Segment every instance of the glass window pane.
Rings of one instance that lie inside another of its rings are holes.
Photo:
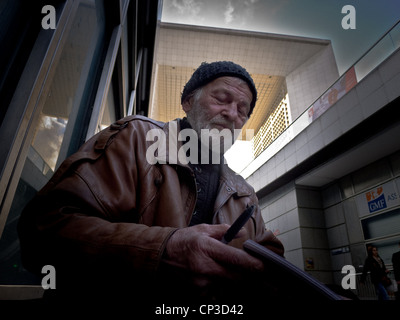
[[[80,3],[75,15],[72,26],[68,34],[52,80],[50,89],[45,102],[24,166],[2,236],[0,243],[0,284],[37,284],[39,280],[22,268],[19,253],[19,243],[16,227],[21,211],[27,203],[34,195],[49,179],[57,167],[68,155],[71,143],[77,133],[82,131],[83,122],[82,117],[86,114],[91,90],[95,89],[94,83],[103,47],[105,24],[102,1],[86,0]]]
[[[79,113],[80,107],[87,108],[88,106],[81,103],[88,83],[89,75],[92,70],[94,61],[93,56],[95,52],[99,47],[100,37],[104,32],[104,21],[102,17],[99,17],[100,10],[96,10],[96,2],[92,0],[80,4],[66,43],[63,49],[62,55],[58,64],[51,88],[41,114],[41,118],[32,146],[54,172],[56,167],[67,155],[69,142],[73,133],[74,123]],[[60,161],[57,160],[61,157]]]
[[[400,234],[400,209],[396,209],[388,212],[383,213],[373,217],[362,220],[362,225],[364,233],[365,240]]]
[[[106,103],[100,124],[100,126],[99,130],[103,130],[104,129],[116,121],[116,109],[114,97],[114,92],[112,84],[109,88],[109,90],[107,95],[107,99]]]

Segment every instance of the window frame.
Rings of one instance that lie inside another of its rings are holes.
[[[56,29],[41,29],[33,45],[10,102],[3,122],[0,126],[0,142],[3,149],[0,155],[0,242],[2,237],[17,188],[37,125],[54,77],[57,66],[80,3],[88,0],[53,0],[57,3],[56,12],[57,18]],[[120,118],[135,112],[137,89],[140,76],[144,71],[140,52],[147,49],[147,44],[139,43],[138,36],[140,32],[138,27],[139,19],[139,0],[121,0],[112,3],[105,0],[104,5],[106,13],[106,27],[103,51],[96,82],[91,89],[91,105],[82,123],[79,141],[76,145],[70,145],[67,156],[94,134],[101,122],[110,88],[114,88],[115,113],[116,117]],[[0,298],[5,297],[12,299],[39,298],[43,292],[42,286],[23,285],[17,283],[11,286],[0,283]],[[140,9],[150,10],[149,5],[142,5]]]

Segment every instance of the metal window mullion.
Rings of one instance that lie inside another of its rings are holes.
[[[121,44],[120,53],[121,61],[120,66],[121,64],[121,71],[120,69],[121,79],[120,78],[121,86],[122,97],[121,101],[122,105],[121,107],[122,111],[122,116],[126,116],[129,102],[128,89],[129,79],[128,70],[129,66],[128,59],[128,30],[126,22],[122,25]]]
[[[143,51],[144,50],[140,49],[136,63],[136,69],[134,73],[135,76],[133,85],[133,89],[131,92],[129,103],[128,112],[127,114],[129,115],[136,114],[135,105],[136,95],[137,89],[137,85],[139,77],[142,61],[142,55]]]
[[[107,52],[97,92],[87,133],[86,137],[86,141],[92,137],[96,133],[102,117],[107,99],[107,97],[111,82],[120,43],[122,28],[120,24],[119,26],[115,27],[112,33],[110,43]]]
[[[49,30],[42,30],[37,39],[28,60],[8,109],[14,111],[24,106],[22,116],[13,114],[9,118],[19,117],[17,126],[15,121],[9,119],[7,114],[1,130],[7,137],[10,147],[0,180],[0,238],[4,228],[17,185],[20,178],[28,151],[35,132],[35,126],[39,118],[40,113],[46,100],[53,76],[65,42],[66,35],[69,29],[78,5],[79,1],[70,0],[66,2],[50,41],[48,39]],[[48,42],[47,48],[44,50],[43,45]],[[9,129],[10,124],[13,128]]]

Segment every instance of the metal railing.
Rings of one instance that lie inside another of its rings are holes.
[[[356,273],[356,289],[351,291],[361,300],[376,300],[378,299],[376,291],[374,286],[372,282],[371,283],[371,278],[369,272],[364,283],[361,283],[361,277],[362,273]],[[395,300],[395,297],[394,293],[393,288],[387,288],[388,293],[390,301],[391,300]],[[393,274],[391,271],[388,275],[390,279],[394,280]]]
[[[258,156],[251,161],[240,173],[244,178],[248,177],[285,146],[314,121],[325,112],[328,108],[334,104],[372,71],[377,67],[400,47],[400,21],[399,21],[391,28],[365,53],[332,85],[311,105],[298,117]]]

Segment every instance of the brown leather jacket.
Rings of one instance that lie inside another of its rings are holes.
[[[140,116],[132,116],[120,120],[95,136],[82,146],[78,152],[67,159],[56,172],[51,180],[25,209],[20,220],[19,229],[23,262],[27,268],[37,272],[46,264],[54,265],[61,270],[80,270],[89,264],[91,271],[105,269],[99,266],[106,262],[115,267],[117,274],[125,267],[131,274],[151,276],[157,273],[167,240],[176,229],[188,226],[196,201],[196,186],[193,173],[189,166],[180,164],[172,165],[168,163],[168,154],[166,164],[149,164],[146,158],[146,151],[155,141],[146,141],[146,133],[151,129],[158,128],[164,130],[168,138],[168,125]],[[249,237],[283,256],[283,246],[270,231],[266,230],[258,205],[258,201],[253,189],[241,176],[236,174],[223,164],[218,194],[215,203],[213,224],[221,223],[232,224],[248,204],[257,204],[257,209],[251,220],[245,226]],[[233,246],[240,247],[245,239],[231,241]]]

